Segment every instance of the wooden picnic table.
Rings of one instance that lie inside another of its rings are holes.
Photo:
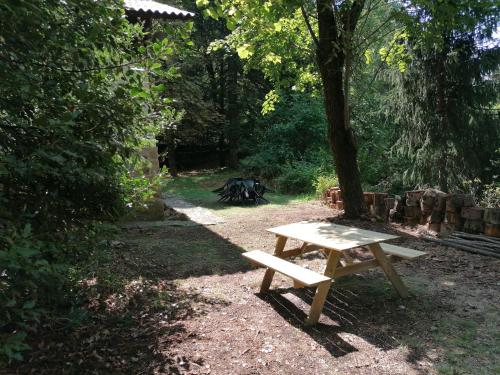
[[[316,286],[316,292],[306,324],[315,324],[319,318],[330,287],[334,279],[373,268],[380,267],[401,297],[408,297],[408,291],[392,264],[395,260],[415,258],[426,254],[420,251],[382,243],[385,241],[398,238],[398,236],[324,222],[313,222],[309,221],[290,224],[268,229],[268,231],[275,234],[277,238],[273,256],[258,250],[242,254],[253,262],[267,267],[260,289],[263,293],[268,291],[276,271],[294,279],[294,287],[311,286]],[[327,261],[322,275],[289,262],[285,259],[316,250],[322,250],[327,256]],[[373,254],[374,259],[356,262],[349,256],[349,250],[358,247],[364,247]],[[302,246],[289,250],[284,250],[288,239],[295,239],[303,242]]]

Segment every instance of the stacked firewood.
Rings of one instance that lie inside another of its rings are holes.
[[[446,208],[446,202],[447,194],[443,192],[436,189],[426,189],[422,194],[420,198],[420,202],[421,215],[420,224],[427,224],[429,229],[436,232],[440,232],[441,228],[441,224],[445,218]]]
[[[455,231],[463,231],[469,233],[483,233],[489,236],[500,237],[500,208],[481,208],[475,206],[473,197],[468,194],[450,194],[434,189],[407,191],[404,196],[389,197],[387,193],[364,192],[364,198],[365,204],[371,216],[384,220],[404,223],[408,225],[427,225],[428,229],[438,233],[449,233]],[[334,187],[327,190],[325,200],[328,206],[339,210],[343,209],[342,193],[338,187]]]
[[[340,188],[336,187],[332,187],[327,190],[325,194],[325,201],[327,205],[331,208],[337,209],[338,210],[342,210],[343,208],[343,203]]]
[[[363,192],[365,204],[371,215],[380,219],[386,220],[388,216],[391,207],[391,203],[387,193]],[[392,201],[392,205],[394,204]]]

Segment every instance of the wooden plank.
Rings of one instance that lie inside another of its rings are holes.
[[[368,246],[368,247],[375,257],[378,262],[379,266],[381,267],[392,284],[402,298],[405,298],[409,296],[408,292],[406,287],[399,276],[396,272],[390,261],[386,256],[379,243],[375,243]]]
[[[380,243],[380,246],[384,252],[388,254],[393,255],[400,257],[404,259],[413,259],[427,254],[424,252],[412,249],[385,243]]]
[[[311,305],[310,311],[305,323],[308,326],[316,324],[318,321],[331,285],[333,277],[336,273],[337,267],[339,261],[342,256],[342,252],[331,250],[328,256],[327,264],[324,271],[324,275],[332,279],[328,282],[323,283],[319,284],[316,290],[315,296]]]
[[[261,293],[268,291],[273,279],[275,271],[272,269],[268,268],[265,273],[263,279],[260,290]],[[276,241],[274,255],[278,257],[282,254],[288,238],[287,237],[279,236],[278,234]]]
[[[318,285],[310,310],[309,314],[305,322],[306,325],[309,326],[316,324],[318,321],[322,310],[332,282],[331,279]]]
[[[247,252],[242,254],[242,256],[254,262],[265,266],[293,279],[306,286],[314,286],[326,281],[330,280],[330,278],[287,261],[260,250]]]
[[[332,278],[337,268],[338,263],[342,255],[342,252],[331,250],[328,256],[327,264],[326,265],[323,273],[324,275]]]
[[[335,272],[335,278],[338,278],[352,274],[357,273],[373,268],[378,267],[379,265],[378,261],[375,259],[371,260],[365,261],[355,263],[342,267],[337,268]]]
[[[352,227],[338,225],[326,222],[301,222],[268,229],[268,231],[276,234],[282,236],[296,239],[328,249],[341,250],[345,250],[360,246],[371,244],[397,238],[397,236],[370,231]]]
[[[320,246],[307,244],[306,246],[303,246],[296,248],[284,251],[281,253],[280,258],[284,258],[283,259],[296,256],[307,253],[313,251],[320,250],[321,248]]]

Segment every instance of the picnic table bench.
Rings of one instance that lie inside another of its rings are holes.
[[[276,271],[294,280],[294,287],[316,287],[315,295],[305,325],[312,325],[317,323],[331,285],[335,279],[348,275],[377,267],[381,268],[400,296],[405,299],[408,295],[406,287],[392,265],[393,262],[403,259],[409,260],[425,255],[424,252],[382,242],[397,238],[397,236],[324,222],[300,222],[268,229],[268,231],[275,234],[277,238],[273,255],[260,250],[245,252],[243,256],[253,263],[267,268],[259,292],[264,293],[268,291]],[[318,250],[323,251],[327,256],[327,261],[322,275],[290,262],[285,259]],[[374,259],[356,262],[349,256],[349,250],[358,247],[367,248],[373,254]],[[302,246],[284,251],[288,238],[303,241]]]

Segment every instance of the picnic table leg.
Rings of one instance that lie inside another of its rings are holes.
[[[331,280],[318,284],[316,291],[310,310],[309,314],[305,322],[308,326],[316,324],[318,321],[323,307],[331,285]]]
[[[264,293],[268,291],[275,273],[275,271],[271,269],[267,268],[261,285],[260,292]],[[286,244],[288,237],[278,236],[277,237],[274,254],[275,256],[279,257],[282,253]]]
[[[326,266],[323,273],[326,276],[333,278],[336,269],[338,265],[338,263],[342,255],[342,252],[333,250],[330,250],[329,253]]]
[[[318,285],[316,291],[313,301],[311,305],[310,311],[305,323],[307,325],[315,325],[318,321],[332,283],[332,280],[329,280]],[[324,275],[333,278],[336,269],[340,258],[342,254],[341,252],[330,250],[326,266],[324,271]]]
[[[367,246],[377,260],[380,266],[383,270],[390,281],[398,293],[402,298],[408,298],[409,294],[407,289],[400,277],[396,272],[392,264],[388,259],[379,244],[375,243]]]

